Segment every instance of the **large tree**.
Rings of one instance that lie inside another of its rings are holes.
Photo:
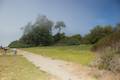
[[[58,23],[57,21],[54,27],[54,28],[58,30],[58,33],[54,35],[54,41],[57,42],[64,38],[65,37],[65,33],[61,33],[61,30],[66,27],[65,23],[62,21],[58,21]]]
[[[52,32],[53,22],[50,20],[45,16],[38,16],[38,17],[35,22],[34,24],[30,24],[30,22],[26,27],[25,25],[24,32],[24,33],[21,39],[19,40],[26,44],[35,46],[44,45],[50,45],[53,41]]]
[[[55,29],[58,29],[58,33],[60,33],[63,27],[64,29],[66,26],[64,22],[62,21],[58,21],[57,23],[56,21]]]

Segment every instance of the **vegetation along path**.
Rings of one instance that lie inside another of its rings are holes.
[[[78,64],[73,63],[60,60],[56,60],[46,57],[42,57],[44,56],[39,55],[24,51],[19,50],[19,54],[20,52],[24,57],[30,61],[35,65],[38,67],[39,67],[39,69],[44,71],[54,76],[55,76],[60,80],[96,80],[94,79],[93,78],[91,74],[90,76],[91,72],[90,74],[91,69],[86,67],[84,67]]]

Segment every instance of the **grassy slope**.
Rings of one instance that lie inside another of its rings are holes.
[[[90,50],[91,46],[89,45],[82,45],[80,46],[59,46],[45,47],[39,47],[29,48],[23,49],[37,54],[39,54],[45,56],[51,57],[56,59],[60,59],[74,62],[79,63],[85,65],[89,63],[94,59],[94,55]]]
[[[0,56],[0,80],[47,80],[46,76],[48,75],[43,72],[41,72],[33,65],[24,58],[21,56]]]

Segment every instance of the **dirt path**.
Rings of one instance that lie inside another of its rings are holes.
[[[73,63],[68,62],[60,60],[54,60],[50,58],[41,56],[39,55],[24,51],[20,51],[19,49],[19,53],[21,54],[27,59],[32,62],[35,66],[40,68],[40,70],[42,70],[46,72],[51,75],[55,76],[59,79],[57,80],[96,80],[94,79],[93,78],[93,76],[92,78],[90,74],[91,69],[86,67],[84,67],[80,65]]]

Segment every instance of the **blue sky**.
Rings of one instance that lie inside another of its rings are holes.
[[[19,29],[24,26],[29,22],[32,21],[34,21],[38,15],[46,15],[47,17],[55,22],[61,20],[62,20],[66,23],[67,27],[66,26],[65,32],[69,35],[79,33],[83,35],[86,33],[95,26],[99,24],[103,25],[108,24],[114,25],[119,22],[120,22],[120,0],[0,0],[0,44],[4,45],[8,45],[10,42],[14,40],[19,39],[22,34],[22,31]]]

